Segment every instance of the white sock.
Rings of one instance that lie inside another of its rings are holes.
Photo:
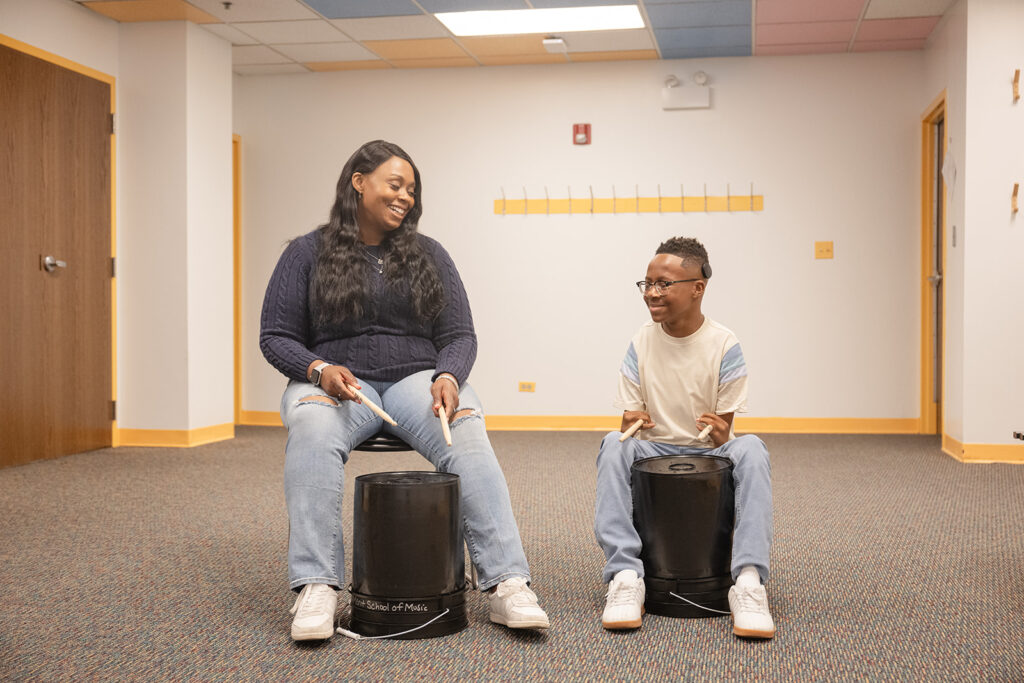
[[[735,582],[736,586],[752,588],[761,585],[760,575],[756,567],[752,565],[746,565],[741,571]]]

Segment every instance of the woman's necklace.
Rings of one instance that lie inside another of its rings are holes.
[[[370,263],[376,266],[378,274],[383,274],[383,259],[375,255],[371,252],[364,246],[362,246],[363,252],[368,259],[369,259]]]

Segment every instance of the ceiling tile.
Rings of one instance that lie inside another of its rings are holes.
[[[835,53],[845,53],[849,45],[848,41],[833,43],[797,44],[763,45],[758,45],[753,53],[757,56],[793,55],[812,54]]]
[[[891,40],[873,41],[858,41],[853,44],[852,51],[857,52],[884,51],[907,50],[919,50],[924,48],[925,43],[925,39],[920,39]]]
[[[872,0],[865,15],[865,19],[941,16],[956,0]]]
[[[852,39],[857,23],[853,21],[846,22],[818,22],[774,24],[758,25],[756,31],[756,41],[758,46],[773,44],[795,44],[848,42]]]
[[[338,41],[349,41],[348,37],[328,22],[321,20],[300,20],[283,22],[249,22],[233,24],[236,28],[256,38],[261,42],[269,44],[280,43],[316,43]]]
[[[758,26],[764,23],[786,23],[828,21],[858,21],[868,0],[757,0],[755,12]]]
[[[656,50],[626,50],[622,51],[607,51],[579,52],[569,53],[570,61],[577,62],[614,61],[641,60],[654,60],[658,59],[658,54]]]
[[[427,11],[432,13],[441,12],[470,11],[524,9],[530,6],[523,0],[420,0],[419,4]],[[535,1],[534,6],[538,6]]]
[[[709,1],[681,2],[676,4],[650,5],[646,7],[648,17],[653,28],[672,28],[741,25],[749,26],[751,21],[751,0],[715,0]]]
[[[751,36],[751,31],[749,26],[737,27],[681,28],[655,30],[655,35],[663,54],[670,49],[685,49],[718,46],[738,46],[745,45],[749,48]]]
[[[527,35],[464,37],[459,39],[460,44],[470,53],[478,57],[488,56],[533,55],[549,55],[542,42],[545,36],[541,34],[525,34]]]
[[[477,62],[469,57],[446,57],[442,58],[418,59],[400,59],[392,60],[393,65],[398,68],[435,68],[458,67],[473,67],[478,66]]]
[[[202,27],[208,31],[216,35],[229,41],[235,45],[248,45],[260,43],[259,41],[228,24],[217,23],[211,24],[203,24]]]
[[[344,32],[354,40],[384,40],[447,37],[450,35],[443,25],[432,16],[425,15],[417,16],[361,18],[333,20],[329,22]]]
[[[233,64],[238,65],[287,63],[291,61],[289,58],[264,45],[254,45],[252,46],[237,46],[232,48]]]
[[[927,17],[866,20],[861,23],[856,36],[857,40],[871,41],[884,40],[913,39],[922,39],[927,37],[938,23],[940,16]]]
[[[646,29],[631,29],[627,30],[570,32],[559,35],[566,41],[569,52],[617,51],[647,50],[656,48],[650,32]]]
[[[449,58],[466,56],[465,51],[451,39],[445,38],[442,39],[404,40],[388,41],[365,41],[366,47],[385,59],[392,60]]]
[[[287,64],[240,65],[233,66],[233,72],[243,75],[278,75],[289,74],[310,73],[303,65],[292,63]]]
[[[344,42],[342,43],[291,44],[283,44],[273,45],[274,49],[298,62],[352,61],[375,59],[379,58],[361,45],[353,42]]]
[[[332,71],[365,70],[378,69],[388,69],[393,68],[390,64],[382,60],[361,60],[359,61],[314,62],[305,63],[306,67],[313,71],[321,72]]]
[[[634,0],[531,0],[532,7],[540,9],[543,8],[559,8],[570,7],[593,6],[632,5],[639,4]]]
[[[80,3],[98,13],[121,22],[176,21],[191,21],[198,24],[217,22],[217,18],[181,0],[97,0]]]
[[[249,21],[268,21],[310,19],[318,18],[316,14],[298,0],[234,0],[231,4],[229,9],[225,8],[223,0],[188,0],[191,4],[195,5],[223,21],[229,23]]]
[[[307,4],[328,19],[414,15],[419,15],[423,13],[412,0],[305,0]]]

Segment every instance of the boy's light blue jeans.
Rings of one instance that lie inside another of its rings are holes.
[[[434,415],[430,390],[432,371],[421,371],[394,383],[359,381],[363,394],[395,419],[397,428],[385,423],[365,405],[330,397],[337,406],[307,398],[328,396],[321,388],[305,382],[290,381],[282,397],[281,416],[288,430],[284,481],[290,528],[288,558],[290,586],[294,591],[309,583],[324,583],[342,589],[344,576],[344,543],[342,527],[344,468],[352,448],[382,429],[403,439],[442,472],[457,474],[460,478],[461,504],[465,537],[471,560],[478,569],[481,591],[516,575],[529,580],[529,569],[511,506],[507,485],[488,439],[480,401],[468,383],[460,386],[459,411],[470,409],[474,413],[454,420],[451,425],[452,447],[446,446],[438,417]]]
[[[732,460],[735,489],[735,519],[732,550],[731,571],[734,581],[744,566],[752,565],[757,568],[763,583],[769,579],[769,559],[772,535],[773,513],[769,454],[763,441],[754,435],[743,435],[713,449],[687,447],[630,438],[620,443],[621,432],[611,432],[603,439],[597,461],[597,482],[595,524],[596,539],[607,557],[602,578],[607,584],[619,570],[634,569],[640,577],[644,576],[644,568],[640,558],[641,540],[633,524],[633,508],[630,469],[635,461],[662,455],[715,455]]]

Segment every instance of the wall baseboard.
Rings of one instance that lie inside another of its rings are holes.
[[[160,430],[138,429],[118,429],[118,444],[122,447],[177,447],[186,448],[232,439],[235,435],[235,425],[229,423],[190,430]]]
[[[279,411],[257,411],[241,410],[239,413],[239,424],[249,426],[283,426]]]
[[[1024,464],[1024,445],[1008,444],[964,444],[949,435],[942,434],[942,450],[949,455],[960,462],[978,464],[992,464],[996,463],[1009,464]]]

